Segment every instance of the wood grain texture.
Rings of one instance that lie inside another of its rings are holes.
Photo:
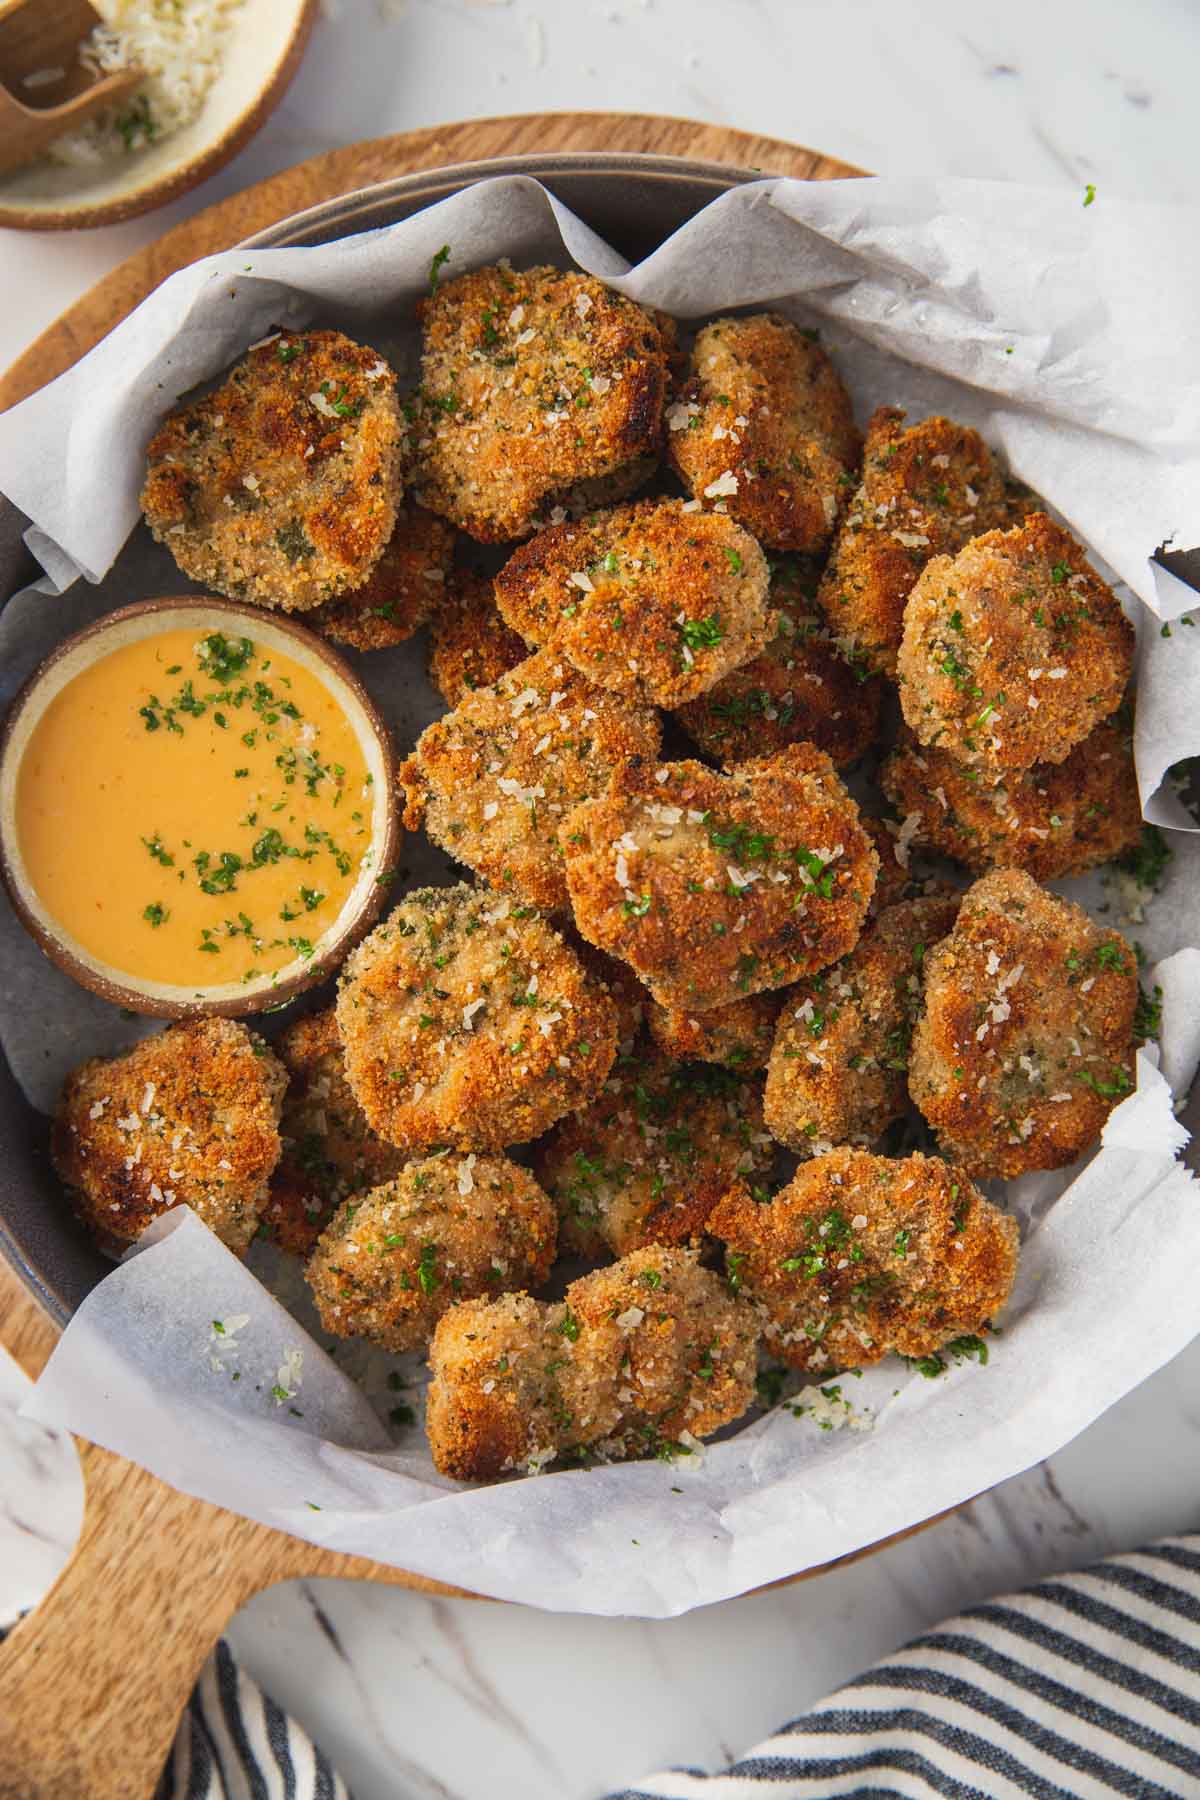
[[[491,157],[567,151],[626,151],[707,160],[802,178],[829,179],[860,175],[863,171],[814,151],[770,138],[689,121],[636,114],[550,113],[468,121],[372,140],[332,151],[300,164],[219,203],[179,225],[108,274],[35,341],[0,379],[0,412],[7,409],[73,365],[169,275],[201,257],[224,250],[285,217],[336,196],[398,175]]]
[[[206,1655],[233,1613],[256,1592],[279,1581],[305,1577],[367,1579],[440,1595],[481,1598],[460,1589],[363,1559],[329,1552],[182,1494],[134,1464],[77,1439],[86,1485],[85,1522],[75,1556],[45,1601],[0,1645],[0,1800],[149,1800],[187,1696]],[[533,152],[621,150],[723,162],[801,178],[830,179],[863,171],[781,141],[682,120],[598,113],[488,119],[405,134],[341,149],[299,165],[188,220],[112,272],[36,341],[0,381],[1,411],[69,368],[176,268],[233,244],[296,211],[376,181],[445,164]],[[56,1342],[56,1331],[7,1265],[0,1261],[0,1339],[32,1377],[41,1371]],[[871,1553],[878,1544],[837,1559],[832,1569]],[[937,1521],[929,1520],[885,1541],[892,1544]],[[805,1580],[824,1571],[815,1568],[789,1580]]]

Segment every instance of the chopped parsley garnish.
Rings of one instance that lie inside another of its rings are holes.
[[[438,288],[440,271],[449,259],[451,254],[450,246],[446,243],[434,255],[431,262],[429,274],[429,291],[431,296],[435,294]]]
[[[685,645],[692,650],[717,646],[722,642],[724,635],[724,628],[716,614],[710,614],[706,618],[698,620],[687,619],[678,629]]]
[[[162,904],[156,901],[147,905],[144,910],[142,916],[152,927],[156,928],[162,925],[170,916],[169,910],[165,909]]]

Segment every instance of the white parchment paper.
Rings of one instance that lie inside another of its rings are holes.
[[[184,1208],[160,1223],[78,1311],[28,1405],[32,1415],[99,1440],[191,1492],[310,1539],[493,1594],[556,1609],[668,1616],[832,1558],[955,1504],[1051,1453],[1200,1332],[1200,1209],[1171,1095],[1187,1092],[1200,1054],[1200,840],[1167,772],[1200,749],[1200,637],[1179,619],[1197,597],[1151,558],[1161,543],[1200,543],[1200,238],[1196,213],[977,182],[757,183],[718,200],[635,270],[529,178],[484,183],[392,229],[318,249],[231,252],[177,274],[76,368],[0,421],[0,486],[35,522],[29,540],[48,574],[0,617],[0,700],[64,632],[123,601],[189,586],[135,525],[144,446],[167,406],[277,324],[337,323],[413,368],[408,315],[437,249],[450,244],[448,275],[496,258],[574,260],[638,298],[690,319],[746,303],[778,305],[821,330],[864,418],[880,402],[946,413],[978,426],[1124,583],[1140,632],[1139,777],[1147,814],[1174,828],[1172,878],[1136,930],[1165,994],[1161,1053],[1141,1053],[1138,1090],[1112,1114],[1100,1149],[1080,1171],[1008,1185],[1004,1195],[1027,1229],[1018,1286],[986,1370],[970,1363],[927,1381],[893,1360],[839,1383],[857,1428],[823,1431],[812,1415],[779,1408],[688,1460],[566,1472],[473,1490],[436,1476],[420,1433],[388,1429],[389,1374],[420,1402],[413,1362],[322,1350],[302,1300],[273,1298],[295,1282],[261,1249],[243,1266]],[[48,970],[10,918],[0,924],[0,1035],[26,1093],[46,1108],[69,1064],[138,1030]],[[414,645],[357,663],[406,744],[433,709]],[[1087,903],[1124,924],[1126,897],[1093,878]],[[417,879],[436,874],[437,856],[414,845]]]

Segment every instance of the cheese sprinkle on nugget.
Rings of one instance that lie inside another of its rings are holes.
[[[556,509],[624,497],[651,472],[659,452],[674,325],[665,315],[648,312],[588,275],[542,267],[520,272],[500,264],[443,283],[417,308],[425,331],[421,391],[415,411],[416,460],[413,479],[420,500],[481,542],[503,542],[523,538]]]
[[[873,890],[878,858],[859,822],[858,810],[825,755],[804,743],[721,775],[694,761],[621,769],[603,797],[585,802],[567,817],[560,833],[576,926],[591,942],[628,962],[661,1005],[684,1013],[718,1007],[764,990],[783,987],[836,961],[857,943]]]
[[[729,518],[688,511],[683,503],[645,501],[547,529],[517,551],[494,579],[499,612],[528,642],[563,654],[595,683],[642,703],[674,708],[700,694],[764,649],[776,625],[768,604],[768,568],[758,544]]]
[[[427,1420],[432,1457],[440,1473],[463,1480],[486,1480],[516,1469],[536,1473],[557,1458],[589,1449],[605,1460],[691,1451],[696,1441],[742,1415],[754,1400],[758,1323],[751,1309],[730,1297],[722,1281],[699,1265],[694,1252],[657,1248],[638,1251],[571,1284],[562,1303],[544,1304],[514,1293],[493,1301],[467,1301],[445,1314],[431,1344]]]
[[[958,898],[930,898],[903,902],[881,912],[846,959],[789,991],[770,1056],[764,1107],[770,1130],[779,1141],[802,1154],[814,1154],[841,1143],[871,1144],[908,1109],[906,1077],[913,1025],[922,998],[924,958],[954,925]]]
[[[1005,869],[987,875],[966,892],[954,930],[925,958],[925,1003],[914,1030],[909,1080],[912,1097],[937,1134],[943,1152],[980,1180],[1066,1166],[1096,1141],[1112,1108],[1133,1089],[1134,1018],[1138,994],[1136,959],[1119,932],[1097,928],[1080,907],[1043,890],[1024,872]]]
[[[322,1235],[305,1272],[324,1328],[338,1337],[361,1337],[393,1353],[415,1350],[427,1344],[440,1317],[463,1300],[542,1284],[549,1272],[556,1248],[557,1216],[553,1204],[527,1171],[505,1157],[449,1152],[406,1165],[392,1180],[343,1205]]]
[[[219,594],[285,610],[310,610],[366,582],[392,536],[402,489],[403,428],[392,369],[378,354],[332,330],[281,334],[247,352],[214,392],[181,405],[167,417],[148,447],[148,473],[140,500],[151,532],[170,549],[182,572]]]
[[[616,1053],[617,1009],[572,951],[533,909],[517,907],[508,899],[462,885],[414,890],[351,953],[341,974],[336,1014],[350,1086],[372,1129],[391,1142],[413,1152],[448,1143],[470,1149],[495,1149],[532,1139],[598,1094]]]
[[[405,801],[404,821],[410,830],[424,826],[432,840],[499,890],[551,912],[567,909],[567,890],[557,829],[575,804],[602,791],[616,767],[629,758],[656,760],[661,734],[658,714],[596,687],[558,654],[544,650],[526,659],[493,686],[466,696],[452,712],[428,726],[396,777]]]
[[[465,568],[451,571],[444,594],[432,617],[428,663],[429,678],[451,708],[456,706],[469,694],[491,685],[529,655],[525,641],[505,624],[495,605],[492,578]]]
[[[895,677],[906,601],[922,570],[935,555],[955,555],[972,537],[1013,524],[1021,509],[978,433],[937,415],[905,429],[903,410],[881,406],[869,421],[864,449],[862,479],[841,527],[816,596],[840,642],[863,658],[867,667]]]
[[[668,411],[668,454],[695,500],[733,516],[769,548],[815,553],[827,546],[857,468],[860,446],[849,397],[834,366],[814,338],[777,314],[718,319],[699,332],[691,357],[689,378]]]
[[[1078,873],[1107,861],[1137,844],[1143,824],[1129,728],[1119,716],[1101,723],[1061,764],[1039,763],[992,785],[980,772],[937,748],[922,750],[906,732],[880,771],[881,786],[903,817],[917,823],[909,842],[937,850],[979,873],[1002,867],[1021,868],[1042,882]]]
[[[72,1073],[63,1088],[52,1129],[51,1152],[58,1174],[73,1193],[78,1213],[104,1249],[123,1250],[159,1215],[186,1203],[236,1255],[244,1255],[257,1229],[282,1146],[278,1126],[287,1073],[263,1040],[239,1023],[218,1017],[171,1025],[114,1058],[93,1058]]]
[[[937,1159],[916,1155],[895,1161],[844,1146],[801,1165],[792,1181],[768,1204],[758,1204],[740,1183],[710,1214],[710,1230],[725,1242],[728,1284],[749,1301],[762,1320],[765,1350],[796,1369],[830,1371],[874,1363],[893,1351],[909,1357],[929,1357],[954,1339],[983,1333],[1009,1297],[1015,1276],[1019,1241],[1017,1222],[990,1203],[964,1175]]]
[[[991,532],[971,541],[956,557],[935,557],[923,571],[907,602],[898,666],[904,718],[922,746],[936,746],[995,780],[1039,762],[1061,763],[1120,704],[1132,672],[1135,633],[1112,592],[1090,566],[1075,539],[1040,512],[1009,532]]]

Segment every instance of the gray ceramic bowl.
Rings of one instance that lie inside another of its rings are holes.
[[[513,173],[534,175],[631,261],[641,259],[719,194],[757,177],[751,172],[721,165],[653,156],[614,153],[531,156],[464,164],[396,179],[332,200],[273,226],[248,242],[253,247],[316,244],[391,224],[484,178]],[[63,1324],[110,1267],[74,1218],[49,1163],[47,1121],[28,1105],[4,1058],[0,1060],[0,1249],[57,1322]],[[19,551],[19,517],[0,499],[0,598],[5,599],[33,575]]]

